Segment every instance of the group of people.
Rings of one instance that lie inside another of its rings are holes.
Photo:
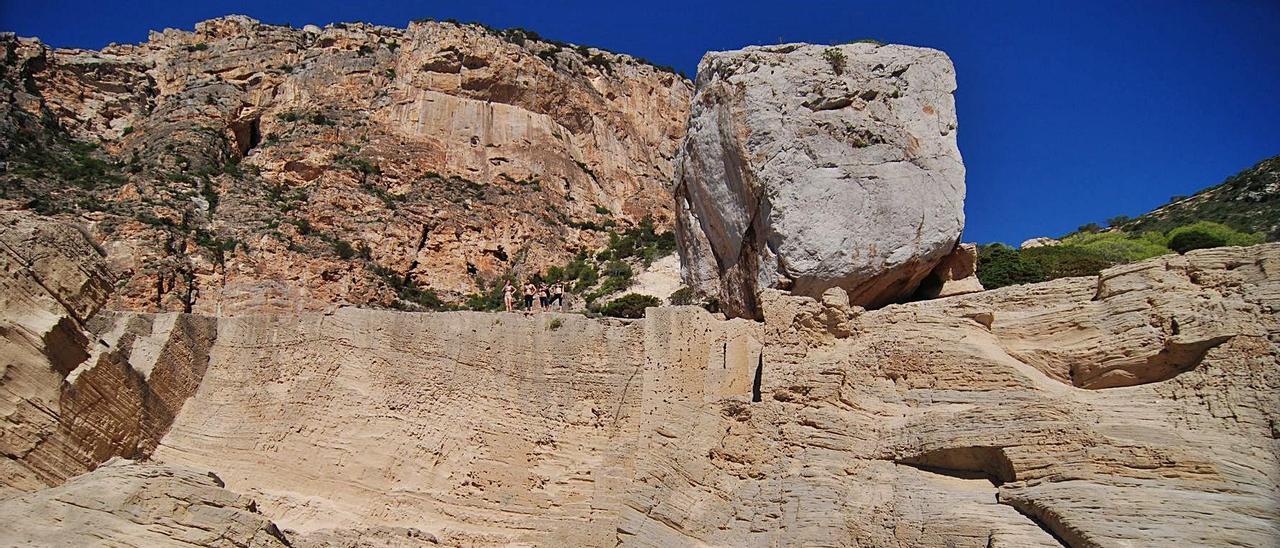
[[[530,312],[534,311],[535,303],[538,307],[538,311],[549,311],[553,305],[561,309],[565,307],[564,296],[564,285],[560,282],[535,284],[530,281],[524,284],[522,291],[523,297],[523,310]],[[515,312],[517,304],[517,294],[519,290],[509,279],[504,286],[504,300],[507,312]]]

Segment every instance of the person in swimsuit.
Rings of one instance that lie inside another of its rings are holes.
[[[515,295],[516,289],[510,280],[506,280],[503,291],[505,307],[507,312],[513,312],[515,305]]]
[[[527,312],[531,312],[533,308],[533,303],[536,292],[536,286],[531,282],[527,282],[524,287],[524,307]]]
[[[548,310],[549,300],[549,289],[546,283],[540,283],[538,290],[538,297],[541,310],[544,312]]]

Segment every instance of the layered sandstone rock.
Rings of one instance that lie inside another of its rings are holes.
[[[1278,434],[1280,419],[1280,244],[1203,250],[1110,269],[1097,278],[1076,278],[864,310],[835,287],[816,300],[767,289],[760,294],[765,321],[719,320],[697,307],[651,307],[643,320],[603,322],[578,316],[471,313],[418,314],[343,308],[331,312],[211,318],[218,336],[192,343],[209,357],[197,390],[174,402],[181,408],[150,457],[169,467],[157,477],[200,477],[176,470],[212,470],[237,497],[202,485],[200,497],[179,495],[179,502],[230,496],[222,512],[179,521],[270,542],[270,528],[251,513],[255,507],[297,545],[547,544],[628,546],[816,544],[900,547],[913,546],[1268,546],[1280,541]],[[112,464],[64,486],[0,502],[10,538],[59,539],[41,525],[69,504],[96,507],[113,526],[95,529],[123,544],[135,543],[135,524],[160,524],[147,530],[185,535],[172,506],[152,507],[155,492],[175,492],[171,480],[126,489],[123,497],[77,486],[116,476]],[[90,321],[95,338],[110,341],[149,314],[101,314]],[[135,343],[129,362],[154,372],[183,356],[148,352]],[[195,544],[216,545],[223,540],[195,536]],[[129,393],[103,391],[105,401]]]
[[[99,51],[52,49],[28,39],[0,38],[7,104],[0,112],[0,150],[13,143],[1,206],[32,208],[87,224],[124,280],[111,305],[118,309],[232,314],[323,309],[339,304],[430,308],[439,299],[455,303],[494,284],[503,274],[529,275],[603,246],[610,231],[652,217],[660,228],[672,226],[668,188],[676,147],[686,124],[691,85],[678,74],[621,54],[541,39],[525,31],[426,21],[401,29],[356,23],[298,30],[234,16],[198,23],[193,31],[166,30],[137,45],[114,45]],[[50,158],[51,148],[66,149],[65,157]],[[48,130],[41,120],[58,122],[58,131]]]
[[[198,387],[208,359],[207,352],[215,336],[213,319],[172,314],[121,318],[109,331],[101,327],[109,312],[90,317],[107,299],[114,281],[99,250],[78,229],[23,212],[4,212],[0,214],[0,267],[6,273],[0,284],[0,415],[4,417],[0,446],[0,493],[12,490],[27,491],[58,484],[114,456],[140,457],[147,455],[167,429],[179,407]]]
[[[831,287],[843,287],[855,305],[879,306],[909,297],[928,273],[956,244],[963,226],[964,169],[956,143],[955,76],[950,60],[938,50],[859,43],[832,47],[797,44],[751,47],[737,51],[708,53],[700,64],[688,131],[677,162],[676,219],[686,283],[719,298],[730,315],[759,316],[756,293],[774,287],[815,298]]]

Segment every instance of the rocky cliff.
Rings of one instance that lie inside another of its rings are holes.
[[[317,309],[340,303],[418,308],[453,302],[492,286],[505,273],[528,275],[602,246],[610,233],[651,216],[659,227],[671,226],[668,187],[677,143],[684,132],[692,86],[675,72],[607,51],[542,39],[532,32],[441,22],[414,22],[406,30],[352,23],[294,29],[235,16],[199,23],[193,31],[157,31],[142,45],[112,45],[100,51],[52,49],[34,40],[1,36],[4,106],[0,108],[0,150],[5,156],[0,206],[28,208],[84,224],[107,252],[108,263],[122,276],[111,306],[118,309],[229,314]]]
[[[549,544],[604,545],[1112,546],[1135,545],[1268,546],[1280,541],[1279,484],[1280,244],[1195,251],[1110,269],[1097,278],[1074,278],[863,311],[836,288],[817,300],[765,290],[760,297],[765,322],[716,319],[696,307],[654,307],[637,322],[591,320],[580,316],[401,312],[357,309],[223,318],[182,314],[98,313],[81,323],[72,307],[49,303],[41,321],[6,310],[6,338],[70,318],[77,342],[50,344],[38,337],[20,339],[33,353],[6,352],[7,428],[33,421],[158,441],[103,445],[88,458],[38,464],[35,451],[5,448],[5,466],[38,478],[5,473],[5,487],[33,493],[0,501],[0,514],[10,518],[0,540],[75,544],[88,529],[122,544],[293,545]],[[38,300],[54,285],[83,288],[59,292],[92,308],[107,296],[72,278],[67,284],[8,285],[5,298]],[[94,390],[97,408],[119,411],[94,415],[46,402],[41,413],[15,413],[14,402],[59,401]],[[81,360],[70,375],[47,359],[52,348],[116,357]],[[123,453],[151,464],[114,463],[52,489],[39,490]],[[58,526],[74,505],[101,509],[92,520]],[[112,388],[120,370],[144,393],[171,395],[133,400],[137,392]],[[8,276],[39,276],[39,261],[7,263]],[[13,371],[34,371],[61,383],[16,383]],[[78,231],[62,230],[59,247],[88,245]],[[204,325],[204,337],[172,335],[180,325]],[[188,383],[160,382],[164,371],[189,371]],[[123,343],[140,323],[152,333]],[[163,399],[172,416],[150,412]],[[226,539],[198,535],[226,527]]]

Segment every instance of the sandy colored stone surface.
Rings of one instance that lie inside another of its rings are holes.
[[[1280,243],[1203,250],[1107,269],[1100,277],[1065,279],[864,311],[836,287],[814,300],[766,290],[760,300],[766,321],[719,320],[697,307],[652,307],[641,321],[603,321],[565,314],[410,313],[343,308],[329,312],[232,317],[99,313],[90,322],[91,338],[116,349],[140,321],[152,327],[119,358],[157,395],[178,410],[163,430],[147,426],[154,413],[128,390],[101,390],[99,407],[130,410],[98,424],[64,408],[48,413],[60,423],[84,422],[127,433],[84,468],[129,451],[149,453],[160,480],[122,481],[114,463],[61,485],[0,501],[14,537],[45,539],[90,529],[128,546],[137,538],[136,523],[169,538],[206,533],[210,523],[254,542],[272,542],[268,520],[297,546],[545,545],[628,546],[740,545],[939,546],[1274,546],[1280,539],[1280,414]],[[70,504],[102,508],[94,524],[53,530],[47,524]],[[181,493],[179,502],[230,496],[214,513],[186,516],[192,509],[156,493]],[[212,323],[217,336],[172,343],[182,321]],[[193,390],[159,390],[159,371],[188,371]],[[225,482],[225,490],[187,485],[207,469]],[[9,452],[5,466],[22,470],[25,456]],[[197,536],[197,545],[218,545],[225,537]],[[3,378],[9,393],[32,386]],[[86,380],[107,361],[74,375]],[[135,487],[105,489],[87,481]]]
[[[0,500],[0,518],[6,525],[0,529],[0,542],[7,546],[104,546],[145,548],[203,546],[225,548],[257,548],[284,547],[290,545],[278,529],[255,509],[252,500],[222,488],[221,481],[213,474],[177,467],[113,459],[94,472],[73,478],[62,485],[18,497]]]
[[[677,161],[676,220],[685,284],[716,296],[730,316],[760,318],[755,296],[761,289],[778,288],[816,298],[832,286],[844,289],[856,305],[875,307],[907,299],[957,242],[964,224],[965,171],[956,142],[955,72],[949,57],[937,50],[905,46],[855,43],[836,46],[785,44],[707,53],[700,62],[687,134]]]

